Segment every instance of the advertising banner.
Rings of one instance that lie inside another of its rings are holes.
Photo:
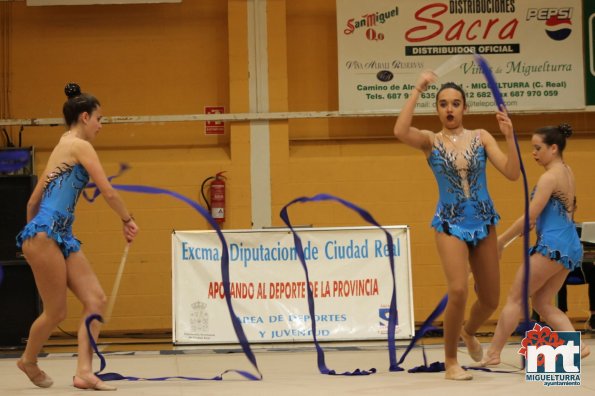
[[[439,81],[422,94],[417,104],[416,113],[434,113],[436,94],[441,83],[452,81],[462,86],[466,93],[470,112],[494,112],[495,106],[492,95],[472,54],[480,54],[487,60],[494,73],[509,111],[553,111],[585,108],[585,79],[583,59],[583,21],[581,0],[437,0],[375,0],[371,1],[351,0],[337,0],[339,91],[339,111],[401,110],[420,73],[425,70],[435,70],[446,63],[454,67],[441,75]]]
[[[315,318],[311,318],[308,309],[305,274],[296,253],[291,232],[286,229],[264,230],[223,231],[229,247],[230,263],[230,284],[233,307],[250,342],[288,342],[312,340],[311,321],[316,319],[317,339],[321,341],[386,339],[390,301],[393,288],[385,233],[374,227],[324,228],[299,230],[315,302]],[[173,313],[173,340],[175,344],[237,343],[225,299],[221,277],[221,243],[214,231],[175,231],[172,235]],[[394,239],[395,278],[397,283],[397,339],[410,339],[414,333],[413,304],[411,290],[409,231],[405,226],[385,227]]]

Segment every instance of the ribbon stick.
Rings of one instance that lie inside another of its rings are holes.
[[[520,235],[520,234],[514,237],[504,245],[504,248],[506,248],[514,242]]]
[[[110,321],[117,294],[118,294],[119,287],[122,276],[126,262],[130,245],[128,242],[125,247],[124,251],[113,286],[111,295],[107,307],[105,317],[105,323]]]
[[[470,55],[466,55],[458,54],[460,55],[455,55],[446,60],[446,61],[433,70],[433,72],[438,78],[442,78],[442,77],[458,67],[468,59]]]

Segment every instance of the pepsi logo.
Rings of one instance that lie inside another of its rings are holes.
[[[572,23],[570,18],[561,18],[557,15],[553,15],[546,20],[546,28],[545,32],[550,38],[556,41],[560,41],[564,40],[569,37],[572,32],[571,27]]]

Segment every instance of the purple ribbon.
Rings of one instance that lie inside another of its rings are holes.
[[[516,134],[513,130],[513,135],[516,149],[519,160],[521,173],[523,177],[524,197],[524,235],[523,240],[524,262],[523,304],[524,306],[524,326],[527,332],[531,328],[528,299],[529,301],[529,278],[530,274],[529,259],[529,234],[530,230],[529,219],[529,195],[527,178]],[[506,107],[494,76],[490,67],[485,58],[478,54],[475,54],[474,57],[486,79],[488,85],[491,91],[497,107],[502,110],[506,110]]]
[[[256,360],[241,324],[233,308],[231,299],[228,244],[218,224],[212,217],[209,212],[196,202],[176,192],[160,188],[140,185],[112,185],[115,189],[123,191],[148,194],[162,194],[171,196],[188,204],[204,217],[216,232],[222,245],[221,272],[225,298],[234,330],[243,351],[247,358],[256,370],[258,375],[242,370],[229,369],[219,375],[211,378],[191,377],[169,377],[147,378],[124,376],[117,373],[101,373],[106,366],[105,359],[99,351],[90,329],[90,325],[93,320],[103,321],[100,315],[93,314],[86,318],[85,322],[91,345],[101,362],[101,369],[95,373],[99,378],[106,381],[113,380],[141,380],[160,381],[170,379],[203,380],[221,380],[223,375],[231,372],[236,373],[250,380],[261,380],[263,377],[258,367]],[[89,195],[84,190],[83,196],[91,203],[101,194],[94,183],[89,183],[86,188],[95,188],[94,194]],[[130,168],[125,164],[121,164],[119,173],[108,178],[110,181]]]
[[[448,297],[446,294],[434,310],[422,324],[410,342],[398,363],[400,364],[403,362],[408,354],[419,340],[425,333],[433,328],[432,323],[445,309],[448,301]],[[422,349],[423,353],[424,364],[421,366],[417,366],[407,371],[411,373],[422,372],[429,372],[444,371],[444,363],[436,362],[428,366],[425,351],[425,349]]]
[[[286,210],[292,205],[296,203],[302,203],[318,201],[336,201],[358,213],[367,222],[379,228],[385,233],[387,241],[389,259],[393,286],[389,311],[388,332],[388,348],[390,364],[389,371],[403,371],[396,359],[395,335],[396,319],[397,312],[396,305],[396,291],[393,238],[369,213],[360,207],[348,201],[329,194],[319,194],[312,197],[302,197],[294,199],[282,208],[280,212],[280,216],[284,222],[292,232],[296,250],[306,277],[308,307],[311,318],[315,318],[315,304],[311,287],[308,269],[306,263],[301,239],[293,227]],[[317,358],[318,368],[321,374],[350,376],[361,375],[369,375],[375,373],[377,369],[363,370],[357,369],[350,372],[338,373],[334,370],[330,370],[326,365],[324,352],[319,343],[316,336],[316,321],[312,319],[311,326],[313,339],[317,353]]]

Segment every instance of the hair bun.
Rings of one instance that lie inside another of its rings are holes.
[[[565,123],[558,125],[558,127],[560,132],[564,137],[569,138],[572,134],[573,133],[572,128],[569,124]]]
[[[76,83],[70,82],[72,83],[69,83],[65,86],[64,91],[66,95],[69,99],[77,96],[81,95],[81,91],[80,86]]]

